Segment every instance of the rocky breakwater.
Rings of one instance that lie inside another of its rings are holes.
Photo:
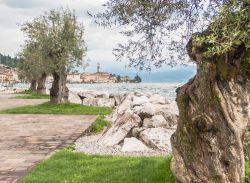
[[[106,118],[113,124],[109,127],[101,134],[93,136],[86,136],[79,139],[76,143],[76,148],[87,153],[94,154],[145,154],[143,155],[166,154],[171,153],[171,145],[170,141],[171,135],[175,132],[178,115],[178,110],[175,102],[169,102],[166,98],[156,94],[149,95],[145,95],[137,93],[129,93],[131,94],[113,95],[103,94],[101,98],[100,96],[85,98],[83,101],[84,104],[88,103],[88,105],[109,106],[115,107],[114,113]],[[111,103],[111,99],[112,101],[112,105],[106,105]]]

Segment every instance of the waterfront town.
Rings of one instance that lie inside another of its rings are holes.
[[[128,76],[121,76],[101,71],[100,68],[101,68],[99,62],[97,65],[96,72],[94,73],[85,72],[81,73],[69,73],[67,76],[67,83],[122,83],[135,82],[137,81],[133,80]],[[0,64],[0,83],[5,86],[10,86],[16,83],[22,82],[18,76],[18,70],[15,68],[13,68]],[[46,81],[47,83],[51,83],[53,82],[53,78],[51,75],[47,77]]]
[[[2,64],[0,64],[0,83],[2,83],[4,85],[13,85],[15,83],[19,82],[18,73],[17,69],[6,66]]]
[[[124,83],[129,82],[133,82],[133,80],[128,76],[117,76],[114,74],[113,74],[106,72],[102,72],[100,69],[100,63],[97,64],[96,72],[94,73],[84,72],[86,73],[76,74],[72,73],[68,74],[67,78],[67,82],[70,83],[120,83],[120,82]],[[51,79],[53,79],[52,77]]]

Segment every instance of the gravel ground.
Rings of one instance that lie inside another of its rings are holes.
[[[103,136],[101,135],[93,135],[89,136],[84,136],[80,138],[75,142],[77,152],[78,151],[83,152],[87,154],[94,155],[92,154],[99,155],[119,155],[138,156],[162,156],[169,155],[169,152],[167,152],[156,150],[150,149],[149,151],[145,152],[123,152],[121,151],[121,147],[122,146],[118,145],[114,147],[107,147],[101,144],[101,142],[99,142],[99,139]]]

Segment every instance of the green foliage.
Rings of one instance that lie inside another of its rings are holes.
[[[2,111],[0,111],[0,113],[15,114],[57,114],[76,115],[106,115],[111,113],[113,108],[105,107],[85,106],[78,104],[67,103],[59,104],[45,103],[43,104],[42,104],[34,106],[25,106],[9,109]]]
[[[63,150],[53,155],[50,159],[44,161],[37,166],[33,170],[30,174],[23,178],[22,183],[46,183],[44,182],[53,183],[62,183],[60,182],[69,183],[82,183],[86,182],[97,183],[162,183],[169,183],[173,182],[173,177],[170,168],[171,157],[137,157],[115,156],[109,156],[87,155],[69,150]]]
[[[26,43],[26,44],[22,50],[19,54],[20,61],[18,64],[19,74],[19,78],[23,80],[29,81],[29,82],[33,80],[38,80],[40,77],[41,79],[42,74],[50,73],[49,67],[45,64],[47,64],[44,58],[43,57],[41,50],[39,47],[38,43]]]
[[[118,48],[114,49],[114,53],[117,59],[120,60],[124,58],[129,61],[129,67],[136,67],[139,69],[146,69],[151,70],[151,66],[159,67],[163,64],[168,64],[173,66],[187,62],[186,46],[187,40],[189,40],[193,33],[202,31],[210,24],[214,17],[218,17],[221,8],[225,5],[235,2],[235,4],[241,4],[250,0],[220,0],[198,1],[191,0],[181,1],[172,0],[164,1],[165,0],[157,1],[133,0],[120,1],[108,0],[104,5],[105,11],[98,13],[95,15],[91,15],[99,25],[106,27],[115,26],[122,26],[121,34],[129,39],[127,40],[129,41],[118,44]],[[237,32],[233,28],[227,29],[232,31],[237,34]],[[228,23],[221,20],[223,26]],[[244,25],[245,27],[249,26],[249,23]]]
[[[65,69],[70,70],[74,66],[83,64],[82,60],[86,53],[86,48],[85,43],[83,37],[84,32],[84,28],[82,24],[78,22],[74,11],[67,10],[61,8],[57,10],[53,9],[48,12],[45,12],[41,17],[35,18],[32,22],[28,22],[22,25],[21,29],[27,36],[26,45],[30,45],[34,46],[38,51],[39,58],[44,61],[47,69],[53,72],[66,72]]]
[[[245,183],[250,183],[250,161],[246,161],[246,178]]]
[[[205,36],[199,40],[208,44],[211,45],[208,50],[208,55],[219,55],[227,52],[242,45],[246,46],[246,49],[250,49],[250,3],[246,1],[248,0],[244,0],[240,2],[235,1],[231,1],[231,3],[227,3],[220,9],[219,16],[216,17],[212,23],[209,28],[210,34],[207,36]]]
[[[137,74],[134,79],[135,82],[137,83],[141,83],[142,81],[141,77]]]
[[[121,80],[121,76],[119,75],[118,75],[116,77],[118,84]]]
[[[101,132],[105,127],[110,125],[110,122],[104,119],[106,118],[103,116],[99,116],[96,120],[91,126],[90,128],[90,132],[95,133]]]
[[[0,53],[0,64],[1,64],[14,68],[16,68],[19,61],[17,57],[12,58],[12,57],[8,55],[9,56],[4,55]]]

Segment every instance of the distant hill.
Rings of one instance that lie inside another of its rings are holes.
[[[2,64],[13,68],[17,67],[18,60],[17,57],[12,58],[12,57],[8,55],[9,56],[4,55],[0,53],[0,64]]]

